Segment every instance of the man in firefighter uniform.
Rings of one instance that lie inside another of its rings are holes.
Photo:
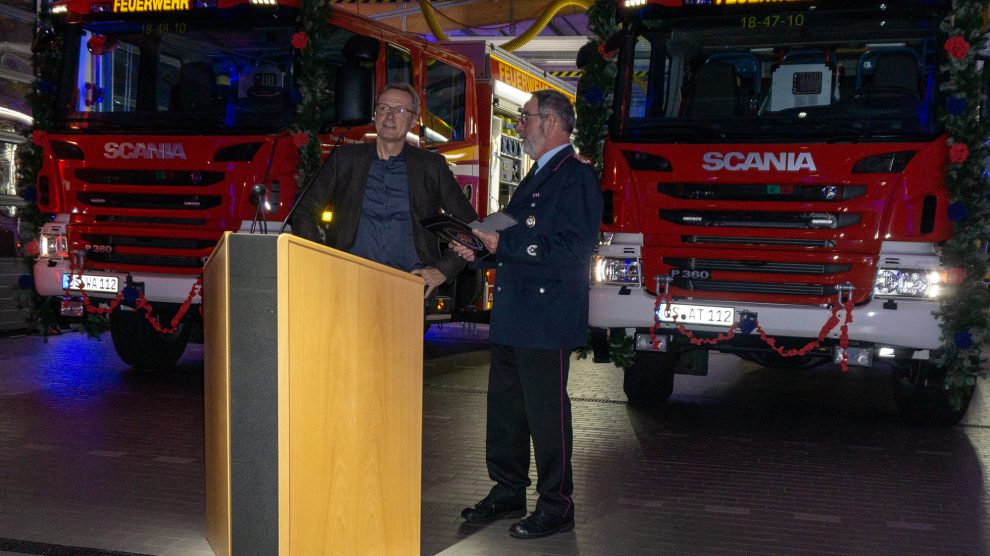
[[[519,128],[526,154],[538,161],[516,190],[504,211],[516,219],[517,224],[498,233],[475,232],[495,258],[496,278],[490,329],[491,355],[487,408],[486,460],[490,478],[496,483],[487,497],[461,512],[467,523],[485,523],[500,519],[523,517],[527,513],[526,490],[529,485],[530,437],[535,451],[538,499],[534,513],[510,527],[509,534],[520,539],[536,538],[571,529],[574,525],[573,485],[571,464],[572,433],[570,401],[566,389],[571,351],[586,344],[590,258],[597,243],[603,201],[594,167],[577,157],[569,141],[575,122],[575,112],[568,98],[555,90],[539,91],[524,105]],[[476,261],[474,251],[453,243],[452,249],[469,261]]]

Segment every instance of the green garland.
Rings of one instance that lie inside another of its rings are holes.
[[[48,14],[39,15],[39,25],[34,40],[32,60],[36,78],[32,91],[27,94],[26,100],[31,110],[33,121],[32,131],[26,134],[29,140],[33,131],[47,131],[52,129],[56,116],[55,91],[63,63],[63,48],[60,40],[51,29],[51,23]],[[22,245],[26,246],[22,256],[22,265],[27,276],[31,276],[37,255],[36,249],[38,234],[46,219],[37,206],[37,178],[42,166],[43,154],[42,149],[30,140],[17,148],[17,158],[16,193],[27,201],[26,205],[18,210],[19,220],[19,237]],[[18,304],[28,315],[29,325],[45,336],[58,329],[59,301],[57,297],[43,297],[38,294],[31,279],[31,287],[22,288],[17,295]]]
[[[578,83],[575,107],[577,119],[580,123],[575,132],[574,143],[580,153],[594,162],[596,168],[600,173],[602,169],[602,149],[607,130],[607,123],[612,111],[612,92],[617,72],[616,63],[610,58],[604,56],[601,47],[608,38],[618,31],[616,20],[616,2],[608,0],[597,0],[587,12],[588,27],[595,37],[582,47],[579,58],[583,58],[582,73]]]
[[[607,124],[612,112],[613,88],[617,72],[617,64],[603,49],[604,42],[619,30],[616,18],[616,3],[612,0],[597,0],[587,11],[588,27],[593,36],[578,52],[579,65],[582,73],[578,81],[575,108],[578,124],[574,136],[574,145],[581,154],[591,160],[600,175],[602,169],[602,155],[604,140],[607,134]],[[633,341],[620,330],[610,333],[608,346],[609,358],[617,367],[626,368],[631,366],[634,356]],[[592,349],[587,346],[578,351],[578,358],[585,358]]]
[[[941,263],[948,272],[949,286],[937,314],[941,321],[941,348],[935,355],[934,362],[946,368],[945,383],[957,407],[984,371],[981,367],[983,346],[990,338],[990,291],[982,281],[988,270],[987,256],[984,250],[990,237],[990,202],[988,198],[988,182],[985,174],[988,149],[985,142],[990,134],[990,118],[981,117],[980,111],[985,102],[983,86],[990,74],[987,66],[977,67],[977,50],[987,43],[986,31],[988,0],[953,0],[951,12],[940,27],[947,37],[944,47],[948,55],[941,68],[949,77],[940,89],[946,94],[946,105],[941,115],[949,140],[949,159],[945,180],[950,199],[947,216],[955,223],[953,236],[942,246]]]
[[[301,0],[298,21],[300,30],[292,38],[292,45],[298,52],[298,75],[299,99],[292,126],[294,144],[300,149],[300,161],[297,173],[297,184],[302,188],[318,170],[321,163],[321,149],[318,135],[325,118],[326,112],[333,104],[332,86],[326,64],[321,61],[320,54],[329,40],[330,29],[326,23],[333,13],[328,2],[317,0]]]

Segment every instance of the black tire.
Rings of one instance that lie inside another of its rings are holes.
[[[110,317],[110,331],[114,347],[121,360],[137,369],[162,370],[172,369],[185,350],[189,340],[191,327],[187,322],[180,323],[176,332],[166,335],[159,333],[147,320],[144,311],[131,311],[115,310]],[[173,315],[157,315],[162,326],[168,326]]]
[[[913,426],[940,427],[950,427],[956,425],[966,413],[974,391],[971,386],[963,395],[962,404],[958,409],[953,407],[950,397],[944,386],[945,369],[922,360],[911,360],[893,364],[892,372],[892,385],[894,398],[900,414],[904,421]]]
[[[634,357],[633,365],[624,370],[623,388],[630,405],[641,406],[655,406],[663,403],[672,395],[674,378],[673,368],[677,358],[676,354],[636,351]]]

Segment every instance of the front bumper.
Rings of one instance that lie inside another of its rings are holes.
[[[150,302],[174,303],[179,304],[184,303],[198,277],[187,275],[171,275],[131,273],[131,277],[133,282],[143,289],[145,298]],[[62,296],[67,294],[62,288],[62,275],[70,272],[69,260],[40,258],[35,264],[34,269],[35,284],[39,294],[43,296]],[[119,289],[126,286],[127,273],[87,271],[84,274],[118,277]],[[113,299],[117,294],[99,292],[87,292],[88,296],[95,299]],[[80,295],[79,290],[69,290],[68,295]],[[202,298],[198,295],[193,298],[193,303],[200,303]]]
[[[868,303],[854,308],[849,329],[849,341],[916,350],[931,350],[939,347],[940,330],[938,321],[932,313],[939,307],[935,301],[898,299],[894,305],[884,306],[886,299],[873,299]],[[760,325],[770,336],[815,339],[831,314],[827,307],[744,302],[734,303],[721,301],[678,299],[672,301],[682,304],[698,303],[702,305],[734,308],[737,316],[742,311],[756,313]],[[652,326],[656,298],[640,287],[594,286],[590,290],[589,325],[598,328],[642,328]],[[727,328],[688,324],[685,328],[698,332],[725,332]],[[840,327],[836,326],[826,338],[839,339]],[[675,329],[673,324],[661,323],[662,329]]]

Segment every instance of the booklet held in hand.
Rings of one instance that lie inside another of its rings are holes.
[[[486,258],[492,255],[486,248],[481,240],[473,234],[472,229],[490,233],[499,232],[516,224],[516,219],[503,212],[497,212],[487,216],[483,221],[477,221],[466,223],[450,215],[440,214],[428,217],[421,220],[423,226],[445,241],[458,243],[473,250],[478,258]]]

